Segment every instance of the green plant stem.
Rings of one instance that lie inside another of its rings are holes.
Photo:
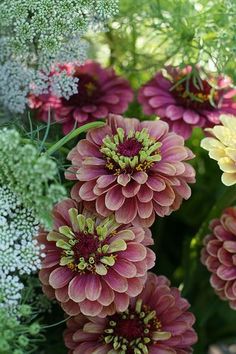
[[[44,329],[46,329],[58,326],[63,323],[64,323],[72,317],[70,316],[62,320],[61,321],[54,324],[42,326],[41,328]]]
[[[214,204],[207,217],[202,224],[200,228],[190,242],[188,251],[186,257],[187,258],[185,263],[187,266],[185,275],[183,293],[186,297],[193,287],[195,281],[197,281],[196,273],[200,257],[200,253],[204,237],[207,235],[209,228],[209,224],[212,219],[219,217],[223,210],[227,207],[231,206],[236,200],[236,187],[235,186],[231,187],[227,187],[223,193],[219,197],[215,204]]]
[[[83,133],[90,129],[97,128],[101,127],[105,125],[105,123],[101,121],[96,121],[98,122],[92,122],[84,125],[72,131],[49,148],[46,152],[47,155],[51,155],[55,153],[57,151],[63,146],[68,143],[68,142],[82,133]]]

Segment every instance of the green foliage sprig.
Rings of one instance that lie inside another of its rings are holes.
[[[235,23],[236,11],[235,1],[231,0],[208,1],[204,0],[181,0],[177,1],[169,0],[141,0],[137,3],[131,0],[121,0],[119,14],[109,25],[110,31],[99,36],[100,42],[96,37],[95,49],[102,45],[102,53],[104,53],[104,46],[108,46],[108,61],[132,80],[134,87],[138,87],[158,70],[167,64],[182,66],[199,64],[206,68],[231,75],[235,80],[234,60],[236,51]],[[104,55],[100,57],[104,59]]]
[[[57,178],[58,172],[56,162],[55,162],[47,156],[42,154],[40,155],[36,147],[31,144],[22,144],[20,134],[14,129],[7,129],[5,128],[0,131],[0,153],[1,157],[0,162],[0,186],[8,186],[8,188],[18,195],[24,206],[32,210],[36,218],[45,226],[49,226],[50,222],[50,214],[53,204],[63,198],[66,194],[64,187],[58,183]]]

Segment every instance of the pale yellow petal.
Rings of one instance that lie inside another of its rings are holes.
[[[229,157],[236,163],[236,148],[226,148],[226,155]]]
[[[236,142],[236,135],[234,132],[230,131],[230,129],[226,127],[222,126],[215,126],[213,129],[214,134],[216,138],[220,140],[225,146],[235,146]]]
[[[231,186],[235,184],[236,184],[236,173],[223,173],[222,178],[221,177],[223,184],[225,184],[227,186]]]
[[[213,159],[218,160],[226,155],[225,150],[225,146],[219,141],[215,138],[209,137],[208,138],[204,138],[201,142],[201,147],[209,151],[209,156]]]
[[[236,133],[236,117],[232,115],[221,115],[220,118],[220,120],[224,126],[229,128],[231,131],[235,131]]]
[[[211,137],[207,137],[207,138],[202,139],[201,144],[200,144],[202,148],[203,148],[209,151],[213,148],[225,148],[223,144],[215,138]]]
[[[225,149],[213,149],[209,151],[209,154],[210,158],[211,158],[218,161],[219,160],[222,158],[224,158],[226,155]]]
[[[236,166],[235,162],[230,159],[231,158],[225,157],[223,158],[221,158],[218,162],[219,165],[221,170],[228,173],[236,173]]]

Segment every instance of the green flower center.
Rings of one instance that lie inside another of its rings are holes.
[[[105,156],[107,161],[106,168],[116,175],[123,173],[131,173],[137,171],[145,171],[151,168],[155,162],[161,161],[161,156],[159,150],[161,143],[156,141],[150,137],[145,127],[142,131],[130,131],[127,137],[124,131],[122,128],[117,128],[117,133],[113,136],[106,136],[103,140],[103,144],[100,150]]]
[[[108,318],[107,327],[104,331],[102,339],[107,344],[112,345],[112,348],[123,354],[147,354],[149,345],[155,344],[157,341],[166,340],[171,337],[171,333],[162,331],[162,326],[156,315],[156,312],[151,310],[148,306],[144,305],[141,299],[138,299],[134,308],[129,307],[125,312],[116,314]]]
[[[107,274],[107,270],[115,264],[117,256],[117,252],[126,250],[127,246],[126,242],[122,239],[112,240],[113,235],[114,236],[119,225],[115,222],[114,217],[109,217],[103,220],[98,223],[96,218],[86,217],[82,214],[78,214],[78,209],[71,208],[69,211],[69,216],[71,221],[72,227],[67,225],[59,227],[59,232],[55,231],[50,232],[47,237],[48,241],[55,241],[57,247],[62,249],[60,263],[61,266],[66,266],[72,270],[81,273],[90,272],[102,275]]]

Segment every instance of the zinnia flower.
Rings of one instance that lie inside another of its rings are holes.
[[[150,230],[130,225],[120,225],[114,221],[114,216],[106,218],[100,218],[97,214],[84,209],[81,203],[79,205],[71,199],[67,199],[58,204],[54,209],[54,230],[47,234],[42,233],[39,238],[41,243],[45,244],[44,252],[46,255],[43,261],[42,268],[39,275],[45,292],[49,297],[55,297],[60,302],[63,309],[70,315],[76,315],[81,312],[86,315],[95,316],[104,316],[112,314],[116,311],[125,311],[129,304],[129,298],[137,295],[142,291],[146,276],[147,270],[154,266],[155,254],[147,246],[153,243]]]
[[[192,327],[195,321],[193,314],[188,312],[189,304],[186,300],[182,298],[178,289],[170,287],[170,283],[167,278],[149,273],[145,288],[140,295],[132,299],[129,307],[126,311],[118,313],[103,319],[96,317],[86,317],[82,315],[69,319],[67,323],[68,327],[64,334],[65,345],[70,349],[69,354],[78,354],[82,353],[91,354],[152,354],[188,354],[193,352],[191,347],[197,340],[197,335]]]
[[[231,98],[236,95],[236,90],[232,89],[230,78],[220,76],[215,79],[211,77],[207,79],[196,78],[192,73],[192,67],[189,66],[182,70],[170,66],[166,68],[167,76],[162,72],[158,72],[153,79],[152,79],[141,88],[139,92],[138,99],[143,108],[144,114],[155,114],[168,122],[170,129],[181,135],[186,139],[190,136],[194,127],[211,127],[216,124],[220,124],[219,117],[222,113],[236,114],[236,104]]]
[[[133,98],[133,93],[127,80],[121,77],[116,75],[115,71],[111,68],[103,69],[99,63],[92,61],[88,61],[83,65],[79,66],[71,65],[70,72],[73,72],[73,76],[79,79],[78,84],[78,93],[73,94],[69,99],[60,98],[50,95],[41,95],[38,97],[33,96],[30,100],[30,104],[31,108],[39,108],[38,118],[47,121],[49,108],[53,111],[54,120],[63,125],[63,132],[66,134],[76,126],[84,125],[86,123],[97,120],[97,119],[106,118],[109,113],[121,114],[127,110],[129,104]]]
[[[230,207],[224,211],[220,218],[212,221],[210,225],[211,233],[204,238],[204,247],[202,251],[201,258],[202,262],[212,274],[210,280],[210,282],[216,293],[224,300],[228,300],[230,305],[234,309],[236,309],[236,207]]]
[[[236,122],[235,117],[222,115],[219,120],[222,122],[223,126],[219,125],[211,129],[206,129],[206,131],[210,133],[213,137],[208,137],[203,139],[200,146],[209,151],[209,156],[213,159],[217,161],[220,168],[223,172],[222,181],[226,186],[230,186],[236,184]]]
[[[96,210],[100,215],[107,216],[114,212],[117,223],[131,223],[149,226],[153,223],[156,214],[162,217],[169,214],[180,207],[183,198],[188,199],[192,193],[188,183],[195,182],[195,171],[186,161],[193,157],[192,152],[184,146],[184,141],[182,137],[168,131],[168,124],[162,121],[149,121],[139,122],[138,120],[115,115],[109,115],[106,126],[88,131],[86,139],[80,141],[74,149],[70,152],[68,157],[72,162],[72,167],[67,171],[66,178],[80,181],[72,188],[72,198],[96,203]]]

